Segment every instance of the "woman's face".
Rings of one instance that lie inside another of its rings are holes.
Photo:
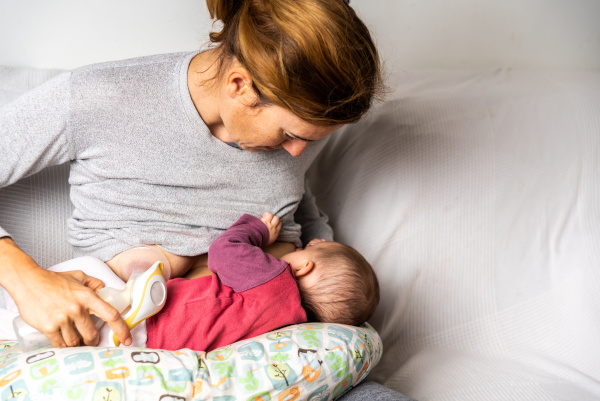
[[[342,126],[317,126],[306,122],[298,117],[288,110],[278,106],[272,105],[252,107],[240,103],[237,107],[230,108],[228,113],[222,116],[224,125],[230,139],[244,149],[251,152],[268,151],[283,148],[294,157],[301,155],[311,142],[324,138]]]

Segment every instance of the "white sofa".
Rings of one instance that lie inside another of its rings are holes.
[[[355,247],[369,259],[379,275],[383,300],[371,322],[383,340],[383,358],[369,377],[420,401],[600,400],[600,72],[532,72],[501,70],[473,72],[437,71],[404,72],[393,76],[388,98],[361,121],[336,132],[310,172],[316,198],[329,217],[338,239]],[[72,256],[65,240],[65,220],[69,213],[67,165],[46,170],[0,192],[0,219],[24,249],[46,267]],[[57,72],[49,70],[0,68],[0,101],[6,101]]]
[[[464,400],[600,400],[600,73],[562,73],[498,70],[485,72],[408,72],[398,76],[390,100],[363,121],[340,132],[324,151],[312,170],[320,203],[330,217],[339,239],[355,246],[373,262],[382,286],[382,302],[372,322],[383,338],[384,355],[372,378],[421,401]]]

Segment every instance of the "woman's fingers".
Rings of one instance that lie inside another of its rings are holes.
[[[69,309],[69,314],[55,316],[56,320],[60,322],[59,326],[52,326],[49,324],[43,332],[49,339],[54,347],[72,347],[80,345],[82,343],[89,346],[96,346],[99,342],[99,332],[94,323],[91,317],[90,312],[95,314],[101,319],[106,321],[114,331],[123,344],[127,345],[131,345],[130,331],[118,311],[107,303],[98,297],[92,290],[85,295],[80,296],[90,308],[78,307],[72,305]]]
[[[80,340],[71,321],[70,321],[60,327],[60,332],[63,340],[67,347],[74,347],[80,345]]]
[[[79,345],[79,338],[73,326],[72,320],[67,315],[59,312],[54,315],[54,321],[48,321],[40,328],[40,332],[46,336],[51,342],[53,347],[71,347]]]
[[[83,344],[90,346],[94,346],[98,345],[99,341],[99,332],[94,323],[89,313],[85,313],[75,320],[75,326],[78,332],[80,333]],[[65,336],[63,333],[63,339]]]
[[[34,270],[29,276],[27,280],[23,280],[23,287],[22,294],[43,294],[46,302],[40,303],[33,297],[23,296],[17,303],[22,316],[25,321],[48,337],[54,347],[76,346],[82,342],[87,345],[97,345],[99,338],[99,334],[90,317],[90,311],[109,324],[123,344],[131,344],[129,329],[117,310],[97,296],[94,290],[103,286],[102,282],[79,271],[73,271],[57,273],[41,269]],[[82,340],[77,336],[77,330],[81,334]]]
[[[67,347],[66,346],[66,344],[59,329],[58,329],[51,331],[47,332],[43,332],[43,333],[50,341],[52,345],[52,347],[61,348]]]
[[[104,285],[102,281],[96,278],[87,275],[80,271],[70,272],[76,280],[87,286],[91,290],[81,296],[85,299],[82,299],[87,307],[84,313],[80,313],[76,314],[75,324],[83,340],[84,344],[89,345],[97,345],[99,340],[99,333],[90,316],[90,312],[105,322],[111,327],[123,345],[131,345],[131,335],[128,327],[119,312],[113,307],[98,296],[93,290],[102,288]],[[63,333],[63,337],[67,343],[66,339]]]
[[[81,271],[69,271],[57,274],[56,280],[60,282],[61,279],[65,279],[67,285],[64,292],[64,303],[56,305],[56,313],[52,316],[54,321],[48,321],[46,324],[46,331],[42,331],[50,340],[53,346],[60,347],[73,347],[81,344],[81,337],[85,345],[97,345],[99,339],[98,332],[91,319],[88,311],[87,304],[97,296],[94,289],[103,287],[102,281],[86,275]]]
[[[87,275],[82,272],[83,276],[81,280],[82,284],[93,290],[95,292],[104,287],[104,285],[103,281],[97,278],[90,276]]]
[[[107,323],[111,328],[121,343],[127,346],[131,344],[132,340],[129,328],[117,310],[97,296],[95,296],[95,299],[91,300],[89,304],[89,311]]]
[[[90,313],[89,305],[95,301],[100,300],[95,291],[105,286],[102,281],[96,278],[86,275],[81,270],[64,272],[59,274],[67,276],[75,282],[73,293],[76,297],[76,302],[71,304],[69,311],[70,323],[65,327],[61,327],[62,336],[67,346],[78,346],[82,341],[84,345],[92,346],[98,345],[99,340],[99,333],[91,318]],[[86,287],[81,288],[80,284]]]

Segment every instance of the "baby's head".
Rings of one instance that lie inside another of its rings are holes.
[[[373,313],[379,301],[379,286],[377,278],[371,266],[359,252],[349,246],[336,242],[315,239],[304,248],[285,255],[281,258],[290,264],[295,272],[300,292],[303,307],[307,312],[309,319],[324,322],[345,324],[358,326],[365,322]]]

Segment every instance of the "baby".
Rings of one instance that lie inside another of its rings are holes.
[[[174,349],[186,348],[208,351],[244,339],[256,336],[287,325],[303,323],[312,320],[353,325],[360,325],[368,319],[379,302],[379,286],[375,273],[369,264],[357,251],[343,244],[322,240],[313,240],[306,247],[284,255],[279,259],[262,251],[261,247],[275,242],[281,228],[279,218],[266,212],[261,219],[245,214],[213,242],[208,251],[208,265],[213,275],[190,280],[176,279],[168,281],[168,297],[164,310],[147,320],[148,348]]]
[[[162,311],[148,319],[145,326],[140,324],[132,332],[133,346],[173,350],[184,348],[208,351],[240,340],[257,336],[284,326],[312,321],[359,325],[368,319],[379,302],[379,286],[375,273],[367,261],[353,248],[336,242],[314,239],[304,248],[284,255],[279,259],[262,251],[261,247],[272,244],[276,239],[281,228],[280,218],[266,212],[260,219],[246,214],[216,239],[208,250],[208,266],[213,274],[189,280],[181,277],[167,281],[167,301]],[[105,264],[98,260],[90,265],[91,257],[80,265],[86,274],[100,278],[108,285],[107,278],[113,283],[116,276]],[[100,346],[109,346],[108,337],[110,329],[105,323],[100,332]],[[72,266],[77,259],[66,262]]]

